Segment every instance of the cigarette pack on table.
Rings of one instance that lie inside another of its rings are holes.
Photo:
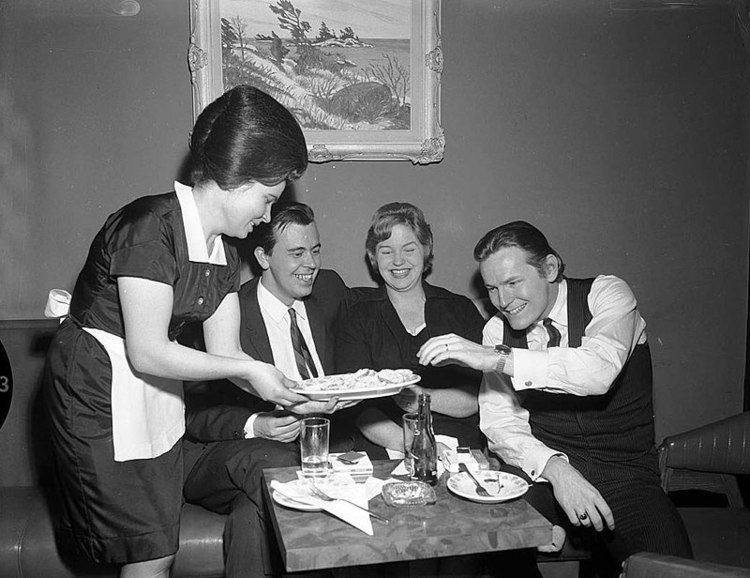
[[[467,468],[472,471],[489,469],[489,463],[487,459],[481,451],[477,449],[472,449],[460,447],[453,451],[449,451],[444,454],[443,459],[443,463],[446,469],[451,472],[458,472],[460,463],[466,464]]]
[[[373,465],[368,455],[364,452],[354,452],[350,451],[345,453],[329,453],[329,462],[334,472],[345,472],[349,474],[358,481],[362,478],[366,478],[372,475],[373,471]]]

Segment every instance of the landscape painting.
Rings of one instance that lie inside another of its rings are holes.
[[[239,84],[251,84],[275,97],[293,113],[304,130],[311,161],[366,159],[373,160],[406,158],[416,163],[436,162],[442,159],[444,142],[440,121],[439,96],[442,61],[440,38],[439,2],[434,0],[243,0],[193,0],[191,7],[191,45],[189,57],[194,89],[194,107],[196,116],[205,105],[226,90]]]

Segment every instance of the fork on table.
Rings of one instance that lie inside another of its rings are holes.
[[[480,483],[468,468],[465,463],[462,462],[457,465],[459,465],[459,470],[466,473],[473,481],[476,486],[476,492],[479,496],[486,497],[493,497]]]
[[[311,479],[310,484],[310,488],[313,495],[322,500],[327,502],[342,501],[351,504],[364,511],[374,518],[388,525],[389,520],[350,500],[343,498],[338,498],[330,496],[317,487]]]

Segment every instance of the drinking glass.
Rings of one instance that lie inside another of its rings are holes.
[[[303,476],[310,477],[327,477],[328,471],[329,438],[330,432],[330,422],[328,418],[314,417],[302,419],[300,436],[301,468]]]
[[[411,448],[413,439],[418,427],[418,413],[405,413],[402,418],[403,424],[404,455],[405,453],[404,464],[410,477],[414,475],[414,469],[413,458],[411,454]]]

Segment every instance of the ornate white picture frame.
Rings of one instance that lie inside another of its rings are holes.
[[[360,4],[328,0],[324,3],[307,0],[191,0],[191,28],[188,58],[193,89],[193,109],[196,118],[206,105],[236,84],[248,83],[268,92],[293,112],[302,126],[308,144],[309,160],[315,162],[342,160],[409,160],[416,164],[437,163],[443,158],[445,143],[440,114],[440,86],[443,63],[440,24],[440,0],[369,0]]]

